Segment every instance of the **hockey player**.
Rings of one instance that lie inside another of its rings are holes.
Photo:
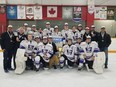
[[[35,36],[35,38],[34,38],[37,43],[37,45],[34,50],[35,56],[34,61],[33,59],[34,66],[34,70],[39,71],[40,67],[40,56],[37,56],[37,52],[38,46],[40,46],[42,44],[41,39],[39,36]]]
[[[83,67],[84,62],[88,67],[90,69],[92,69],[93,63],[95,57],[97,52],[99,52],[98,44],[94,41],[91,41],[91,36],[87,36],[86,39],[86,41],[81,43],[80,47],[81,45],[80,53],[81,51],[80,55],[81,53],[80,58],[80,60],[78,68],[78,70],[81,70]]]
[[[76,39],[78,36],[78,29],[77,31],[76,26],[73,26],[72,28],[71,35],[73,44],[74,43],[76,43]]]
[[[53,31],[54,33],[54,27],[53,29],[50,25],[50,22],[46,22],[46,27],[43,31],[43,36],[47,36],[52,35]]]
[[[83,41],[85,41],[87,36],[91,36],[90,29],[91,28],[87,27],[85,28],[85,32],[83,36]]]
[[[85,32],[85,30],[83,30],[82,24],[78,24],[78,27],[77,28],[79,32],[78,33],[79,37],[80,35],[83,41],[83,36]]]
[[[31,28],[27,25],[29,24],[25,23],[24,24],[23,28],[25,29],[25,35],[27,35],[30,30],[31,32]]]
[[[67,41],[67,45],[64,45],[62,50],[63,52],[63,54],[59,60],[60,62],[60,67],[63,68],[65,63],[66,63],[67,60],[67,62],[68,68],[72,68],[74,64],[75,60],[74,55],[75,57],[74,53],[75,55],[75,47],[72,43],[72,39],[70,38],[68,38]]]
[[[50,58],[52,57],[53,53],[53,46],[50,44],[49,44],[46,36],[44,36],[43,39],[43,43],[37,45],[36,50],[37,56],[40,56],[41,60],[40,58],[40,62],[42,63],[44,69],[48,69]],[[38,60],[38,62],[39,62],[39,61]]]
[[[27,36],[27,40],[23,40],[20,44],[20,48],[23,49],[25,49],[25,57],[27,57],[27,59],[26,63],[27,69],[33,69],[33,62],[34,54],[34,50],[37,44],[33,39],[33,33],[31,32],[29,32]]]
[[[77,64],[78,66],[79,64],[80,56],[80,52],[81,46],[80,45],[82,41],[81,36],[78,36],[77,38],[77,42],[75,44],[75,61]]]
[[[64,28],[61,32],[62,36],[66,39],[67,39],[67,36],[68,38],[71,33],[71,29],[69,29],[68,23],[65,23],[64,26]]]
[[[52,36],[61,36],[61,32],[59,31],[59,27],[57,26],[54,27],[54,33],[53,31]]]

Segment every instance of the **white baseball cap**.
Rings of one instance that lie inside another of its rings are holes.
[[[46,22],[46,25],[50,25],[50,22]]]
[[[12,25],[8,25],[8,28],[12,28],[13,26]]]
[[[105,26],[101,26],[101,29],[105,29]]]
[[[86,27],[85,30],[90,30],[89,27]]]
[[[24,26],[28,26],[28,24],[26,23],[24,23]]]
[[[91,25],[91,28],[95,28],[95,26],[93,25]]]
[[[86,39],[91,39],[91,36],[88,35],[87,37],[86,35]]]
[[[58,26],[53,27],[56,28],[58,28]]]
[[[68,25],[68,23],[63,24],[66,25]]]
[[[82,27],[82,24],[78,24],[78,27]]]
[[[36,27],[36,25],[32,25],[32,27]]]

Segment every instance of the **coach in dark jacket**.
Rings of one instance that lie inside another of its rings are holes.
[[[3,51],[3,58],[4,58],[3,62],[4,70],[6,73],[10,71],[8,70],[13,70],[11,66],[11,62],[13,53],[13,49],[15,44],[15,37],[12,30],[12,25],[9,25],[7,29],[7,32],[3,33],[1,36],[1,47]]]
[[[111,38],[109,34],[107,32],[106,34],[105,27],[106,26],[102,26],[101,29],[101,31],[98,35],[98,43],[100,50],[100,51],[104,51],[106,56],[105,64],[105,68],[108,68],[108,48],[111,43]]]
[[[91,30],[90,31],[91,37],[91,41],[95,41],[98,42],[98,34],[100,34],[96,31],[95,30],[95,26],[93,25],[91,25]]]

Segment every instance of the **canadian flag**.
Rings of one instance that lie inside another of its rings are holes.
[[[61,20],[62,18],[62,7],[60,6],[44,6],[42,7],[43,11],[43,19],[44,19],[47,20],[45,19],[52,20]]]
[[[47,7],[47,17],[57,17],[57,7],[51,7],[53,6],[49,7],[51,6]]]

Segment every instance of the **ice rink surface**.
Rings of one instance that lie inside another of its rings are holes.
[[[38,72],[32,71],[26,71],[21,75],[15,75],[13,71],[11,71],[8,73],[4,73],[3,68],[3,62],[2,53],[0,53],[0,87],[116,87],[116,58],[116,54],[109,54],[109,67],[106,71],[105,69],[103,74],[97,74],[92,71],[90,72],[85,71],[87,70],[79,71],[75,68],[71,69],[66,69],[68,68],[61,70],[59,69],[55,70],[53,69],[45,71],[42,70]]]

